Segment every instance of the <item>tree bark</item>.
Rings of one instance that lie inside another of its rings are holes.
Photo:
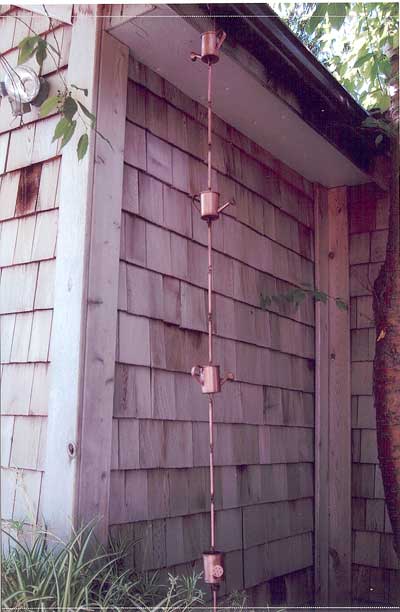
[[[399,118],[398,61],[398,49],[391,57],[394,90],[390,113],[392,122],[396,132],[391,141],[391,160],[392,166],[389,196],[389,229],[385,260],[374,285],[373,307],[377,337],[373,373],[373,389],[376,414],[378,455],[383,481],[386,503],[394,535],[394,547],[400,560],[400,219],[399,196],[399,140],[398,136]]]

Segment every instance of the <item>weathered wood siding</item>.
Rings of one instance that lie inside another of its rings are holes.
[[[51,360],[51,336],[53,309],[53,299],[59,196],[59,181],[61,157],[56,143],[52,143],[52,137],[57,119],[55,115],[39,120],[38,108],[23,116],[24,126],[12,117],[7,98],[2,104],[0,115],[0,264],[1,271],[0,298],[1,346],[1,450],[2,519],[22,521],[31,525],[40,521],[40,499],[46,440],[49,368]],[[46,16],[11,7],[5,7],[6,12],[0,16],[0,53],[12,66],[16,66],[18,51],[16,47],[23,37],[29,35],[29,28],[42,35],[49,31],[49,20]],[[70,27],[54,21],[54,33],[49,34],[54,45],[54,36],[61,51],[60,64],[61,71],[66,72],[70,38]],[[54,64],[48,57],[44,63],[42,73],[49,81],[52,94],[60,87]],[[27,63],[38,68],[34,58]]]
[[[372,290],[374,282],[385,256],[388,222],[388,201],[372,184],[360,187],[350,188],[350,276],[351,304],[352,396],[352,442],[353,464],[352,502],[353,552],[353,595],[356,601],[398,604],[400,600],[400,580],[399,565],[392,546],[391,527],[385,507],[381,474],[377,459],[376,424],[372,393],[372,372],[375,344],[375,332],[372,309]]]
[[[313,284],[313,186],[227,124],[215,119],[214,186],[222,193],[222,201],[235,196],[237,207],[228,209],[214,225],[215,265],[216,359],[224,371],[233,370],[237,381],[225,385],[216,402],[217,545],[226,552],[227,577],[226,590],[253,589],[255,601],[312,601],[313,531],[314,387],[314,305],[309,299],[297,309],[290,305],[260,308],[260,294],[278,295],[297,284]],[[206,186],[206,110],[131,57],[128,89],[119,291],[117,349],[110,503],[110,530],[135,539],[144,537],[133,549],[131,561],[141,568],[201,569],[201,552],[209,546],[208,442],[207,403],[189,372],[193,365],[206,362],[206,227],[190,198]]]

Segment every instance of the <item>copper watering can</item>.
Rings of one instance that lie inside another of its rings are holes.
[[[209,31],[202,34],[201,39],[201,54],[191,53],[190,57],[192,61],[196,61],[197,59],[201,59],[204,63],[211,64],[216,63],[219,59],[219,50],[223,43],[226,38],[226,33],[221,29],[215,31]]]

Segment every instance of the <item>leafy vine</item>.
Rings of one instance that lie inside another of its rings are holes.
[[[317,302],[327,303],[329,299],[334,301],[336,307],[340,310],[348,310],[348,305],[341,297],[337,297],[332,296],[327,293],[311,287],[297,287],[287,292],[280,294],[271,295],[260,293],[260,307],[265,310],[274,303],[279,306],[291,304],[297,309],[300,304],[308,297]]]
[[[77,154],[78,160],[83,159],[87,152],[89,144],[89,136],[88,131],[91,129],[96,131],[96,117],[79,98],[75,96],[72,90],[83,93],[86,98],[88,94],[88,90],[73,84],[69,88],[59,69],[59,61],[55,60],[54,53],[60,59],[61,53],[56,39],[57,49],[38,34],[26,36],[19,44],[18,65],[23,64],[34,56],[41,69],[48,55],[52,57],[55,62],[57,71],[61,81],[62,86],[55,95],[49,97],[41,104],[39,113],[41,118],[45,117],[56,110],[61,116],[54,130],[53,141],[60,141],[60,150],[70,141],[76,130],[79,123],[84,129],[77,143]]]
[[[28,29],[29,35],[25,36],[18,44],[18,65],[23,64],[34,57],[41,70],[46,59],[50,58],[53,63],[60,82],[60,87],[55,95],[48,96],[40,105],[39,115],[42,119],[55,111],[61,116],[55,127],[52,142],[59,141],[61,150],[68,144],[76,131],[81,129],[82,133],[79,138],[76,149],[77,157],[79,161],[85,157],[89,146],[89,132],[93,131],[106,141],[112,149],[111,143],[96,128],[96,117],[82,100],[82,95],[88,98],[88,89],[74,84],[68,85],[60,68],[60,64],[62,55],[59,43],[55,34],[55,27],[53,21],[44,5],[41,5],[49,21],[49,27],[46,38],[33,30],[18,14],[13,17]],[[15,71],[5,57],[0,57],[1,62],[8,74],[15,78]],[[23,126],[23,114],[20,121]],[[49,40],[51,34],[53,40]]]

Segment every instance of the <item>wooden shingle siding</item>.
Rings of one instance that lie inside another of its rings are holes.
[[[388,221],[388,200],[371,184],[349,188],[350,204],[350,269],[352,320],[351,348],[352,352],[353,460],[352,472],[353,520],[353,595],[356,600],[366,602],[397,605],[399,601],[399,592],[393,585],[399,582],[399,566],[393,549],[390,523],[385,507],[382,480],[377,458],[376,423],[372,392],[372,369],[375,347],[375,331],[372,308],[372,295],[373,283],[385,256]]]
[[[3,415],[1,419],[1,428],[0,432],[1,438],[1,467],[8,467],[9,465],[13,436],[15,416],[7,416]]]
[[[0,173],[3,173],[5,171],[6,165],[7,156],[9,144],[9,134],[5,134],[0,136]]]
[[[112,432],[113,441],[109,522],[112,534],[143,539],[129,561],[140,568],[186,572],[201,568],[201,551],[209,547],[209,453],[207,399],[189,373],[193,365],[207,362],[207,231],[191,198],[206,186],[206,114],[203,108],[131,57],[129,71],[119,277],[117,351]],[[223,372],[234,371],[236,381],[226,384],[215,400],[215,470],[218,545],[226,552],[227,580],[221,592],[253,588],[255,601],[268,591],[267,580],[285,575],[292,600],[303,584],[310,590],[308,568],[312,565],[314,426],[314,307],[310,299],[298,306],[273,303],[262,309],[260,294],[273,296],[314,279],[313,185],[216,117],[213,180],[223,202],[234,197],[238,206],[229,208],[213,226],[215,311],[215,359]]]
[[[4,174],[1,179],[0,188],[0,196],[1,200],[0,211],[0,218],[1,220],[14,217],[18,188],[19,190],[20,175],[19,171],[12,173]]]
[[[45,433],[46,419],[43,417],[37,417],[31,416],[27,417],[17,416],[15,419],[13,435],[13,441],[10,462],[10,467],[24,468],[33,470],[42,468],[43,450],[45,442]],[[29,444],[26,443],[29,438]]]
[[[31,263],[17,266],[4,268],[1,275],[1,282],[0,313],[21,312],[33,310],[38,269],[38,263]]]
[[[39,510],[46,444],[51,336],[53,309],[54,275],[57,233],[61,157],[56,143],[52,143],[54,129],[59,117],[55,112],[45,118],[40,118],[38,107],[24,115],[24,125],[19,126],[13,117],[9,103],[5,99],[0,112],[0,314],[2,374],[1,395],[2,466],[6,468],[2,477],[2,513],[6,520],[20,520],[32,525],[43,521]],[[54,20],[55,32],[50,34],[48,16],[33,13],[26,9],[10,7],[6,15],[1,18],[1,34],[0,51],[6,60],[14,67],[17,63],[19,41],[32,30],[50,37],[52,45],[56,36],[61,52],[59,63],[61,76],[65,76],[68,59],[71,28]],[[60,77],[56,72],[54,62],[47,57],[40,73],[48,79],[50,95],[54,95],[61,86]],[[37,69],[34,57],[26,63]]]
[[[6,168],[8,172],[37,163],[50,158],[56,156],[58,144],[57,142],[52,143],[52,138],[55,126],[58,121],[58,117],[53,117],[36,123],[32,123],[13,131],[10,138],[9,151]]]

